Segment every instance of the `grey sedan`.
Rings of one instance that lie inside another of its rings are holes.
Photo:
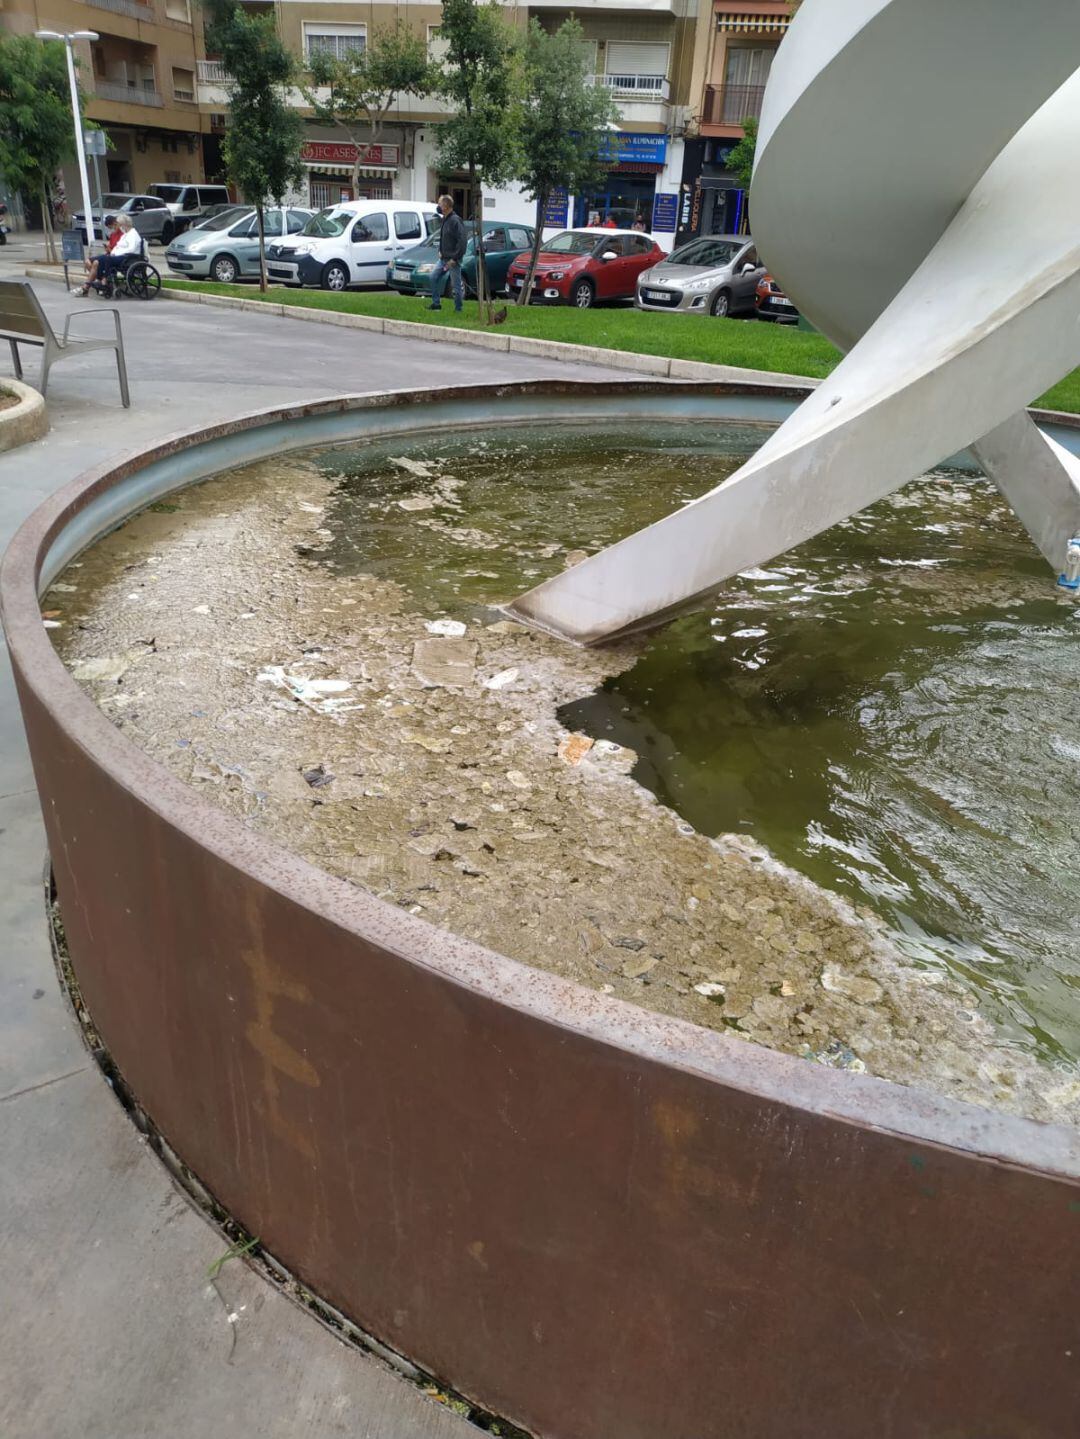
[[[691,241],[645,272],[638,279],[635,303],[640,309],[704,313],[719,317],[754,313],[756,285],[764,271],[752,241],[746,236],[712,236]]]
[[[227,209],[198,223],[174,239],[167,249],[165,257],[170,272],[177,276],[193,279],[211,279],[220,283],[231,283],[241,278],[257,277],[259,273],[259,254],[257,220],[254,208],[246,206]],[[314,211],[294,208],[264,210],[264,233],[267,244],[288,235],[300,233]]]
[[[122,213],[130,216],[134,228],[147,240],[155,239],[167,244],[176,230],[173,218],[164,202],[155,196],[120,193],[107,193],[90,209],[94,220],[96,242],[103,241],[103,225],[108,219]],[[83,245],[87,243],[85,212],[80,209],[71,218],[72,228],[82,232]]]

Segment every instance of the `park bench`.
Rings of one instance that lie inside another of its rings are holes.
[[[50,368],[58,359],[95,350],[110,349],[115,351],[123,406],[130,407],[130,400],[119,312],[113,307],[78,310],[67,316],[62,336],[57,337],[29,282],[22,280],[0,280],[0,338],[6,338],[10,344],[16,379],[22,380],[23,376],[18,344],[38,345],[43,349],[40,391],[45,396]],[[68,337],[72,320],[85,315],[107,314],[112,314],[115,325],[115,338]]]

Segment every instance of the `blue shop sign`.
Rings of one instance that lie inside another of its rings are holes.
[[[612,132],[601,139],[600,150],[601,157],[613,164],[632,163],[647,163],[662,166],[666,158],[667,136],[662,134],[642,133]]]
[[[674,232],[677,226],[678,210],[678,202],[679,198],[677,193],[659,193],[654,196],[652,231],[657,232]]]
[[[543,217],[543,224],[545,228],[553,227],[566,228],[568,221],[568,194],[566,188],[556,188],[549,194]]]

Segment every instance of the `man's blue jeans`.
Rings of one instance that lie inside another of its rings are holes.
[[[440,258],[431,273],[430,280],[433,307],[440,308],[445,278],[448,273],[452,280],[455,310],[460,312],[463,307],[463,283],[460,263],[450,263]]]

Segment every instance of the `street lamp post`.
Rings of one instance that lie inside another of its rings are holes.
[[[79,98],[73,52],[73,41],[81,39],[93,41],[99,38],[97,32],[86,31],[62,32],[40,30],[35,32],[37,38],[44,40],[59,40],[65,44],[72,107],[75,130],[77,155],[88,244],[92,246],[95,241],[94,220],[91,205]]]

